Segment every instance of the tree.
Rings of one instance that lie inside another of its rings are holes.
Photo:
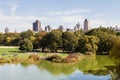
[[[61,47],[62,43],[62,33],[61,32],[57,30],[53,30],[53,31],[48,33],[43,37],[41,46],[44,48],[47,47],[48,48],[53,52],[57,52],[57,49]]]
[[[34,50],[33,49],[33,45],[31,41],[27,39],[24,39],[20,44],[20,48],[19,49],[24,52],[28,51],[27,52]]]
[[[75,50],[76,45],[77,45],[78,40],[77,37],[71,32],[67,31],[63,33],[62,36],[63,41],[63,45],[62,48],[63,46],[63,51],[72,52],[76,51]]]
[[[8,47],[9,46],[12,40],[12,38],[10,37],[6,37],[5,39],[5,43]]]
[[[3,45],[5,36],[3,33],[0,33],[0,44]]]
[[[34,32],[30,30],[26,30],[28,31],[21,32],[20,36],[24,39],[29,39],[30,40],[33,35],[34,37]]]
[[[99,27],[101,28],[95,28],[85,33],[87,35],[92,35],[96,36],[101,33],[106,33],[110,35],[116,35],[116,33],[113,29],[107,28],[103,28]]]
[[[17,43],[19,40],[19,34],[15,33],[6,33],[4,39],[4,44],[8,46],[16,46],[17,44],[16,45],[16,40],[18,40]],[[15,43],[14,44],[14,42],[15,42]]]
[[[80,30],[76,30],[74,33],[74,35],[76,35],[79,39],[84,36],[84,31]]]
[[[116,39],[114,39],[114,45],[110,51],[110,56],[114,58],[119,58],[120,60],[120,37],[116,37]]]
[[[93,52],[91,53],[95,54],[98,48],[99,38],[98,38],[95,36],[84,36],[84,38],[79,39],[78,44],[78,48],[77,46],[76,51],[83,52],[81,53]]]
[[[42,41],[43,37],[47,34],[46,33],[45,31],[41,31],[41,32],[35,34],[35,38],[33,42],[33,46],[35,50],[36,49],[42,47],[43,42]]]
[[[116,35],[119,36],[120,36],[120,32],[117,32]]]
[[[95,28],[97,29],[93,29],[85,33],[86,35],[90,35],[97,36],[100,40],[99,45],[98,43],[99,48],[98,46],[98,52],[101,54],[105,52],[108,52],[112,49],[110,48],[114,45],[111,43],[113,43],[111,39],[111,36],[115,36],[116,34],[117,33],[113,30],[108,28]]]

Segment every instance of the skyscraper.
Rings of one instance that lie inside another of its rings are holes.
[[[37,32],[42,31],[41,24],[42,23],[38,20],[36,20],[33,24],[33,31]]]
[[[45,26],[45,30],[46,32],[50,32],[51,30],[51,29],[50,25],[46,25],[48,26]]]
[[[63,29],[64,29],[62,25],[59,25],[58,30],[63,31]]]
[[[89,22],[86,18],[84,21],[84,30],[85,32],[89,30],[90,29]]]
[[[8,27],[5,28],[5,33],[8,33],[9,31]]]

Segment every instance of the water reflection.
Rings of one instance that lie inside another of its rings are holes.
[[[109,80],[120,80],[120,66],[110,66],[108,67],[109,71],[110,75],[111,73],[111,79]]]
[[[77,70],[81,71],[85,74],[91,74],[99,76],[102,76],[100,75],[104,76],[109,74],[109,72],[105,66],[110,66],[114,65],[114,62],[107,57],[109,56],[104,56],[100,57],[102,56],[97,56],[97,58],[92,58],[88,57],[79,62],[73,63],[68,63],[70,64],[66,63],[57,63],[46,61],[41,61],[37,66],[39,69],[46,70],[52,74],[55,75],[61,75],[59,74],[69,75],[76,71]],[[26,64],[21,64],[24,66],[26,66]]]
[[[98,56],[95,58],[88,57],[79,62],[73,63],[55,63],[47,61],[40,61],[39,64],[35,65],[31,65],[26,63],[16,64],[17,65],[9,64],[1,65],[0,68],[0,80],[17,80],[17,78],[23,80],[107,80],[111,78],[113,80],[118,80],[120,75],[117,74],[120,74],[120,67],[112,67],[115,65],[113,61],[114,60],[109,59],[108,56]],[[9,77],[7,78],[3,78],[4,75],[6,75]],[[14,75],[13,75],[10,73],[14,73]],[[110,78],[110,74],[112,75]],[[19,78],[22,77],[24,78]],[[10,74],[8,74],[9,72]],[[105,67],[106,66],[108,67]]]
[[[59,63],[55,63],[47,61],[42,61],[37,65],[39,69],[43,69],[46,70],[55,75],[65,74],[66,75],[72,74],[77,68],[77,63],[65,64]]]
[[[107,66],[108,69],[110,74],[111,74],[111,79],[109,80],[120,80],[120,59],[116,59],[118,58],[114,59],[114,60],[116,64],[116,66]]]

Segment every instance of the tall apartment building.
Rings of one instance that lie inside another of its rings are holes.
[[[5,33],[8,33],[9,32],[9,28],[7,26],[5,29]]]
[[[89,30],[90,29],[89,22],[86,18],[84,21],[84,30],[85,32]]]
[[[63,31],[64,27],[61,25],[59,25],[58,30]]]
[[[38,20],[36,20],[33,24],[33,31],[37,32],[42,31],[41,24],[42,23]]]

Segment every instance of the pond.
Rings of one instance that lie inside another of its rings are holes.
[[[95,60],[95,58],[92,58],[88,57],[79,62],[73,63],[68,63],[70,64],[66,63],[62,64],[63,63],[54,63],[46,61],[42,61],[38,64],[37,65],[33,64],[27,64],[23,63],[15,64],[1,64],[0,67],[0,80],[107,80],[111,79],[111,75],[110,75],[109,71],[106,66],[113,66],[114,64],[114,63],[110,58],[109,60],[108,56],[97,56]]]

